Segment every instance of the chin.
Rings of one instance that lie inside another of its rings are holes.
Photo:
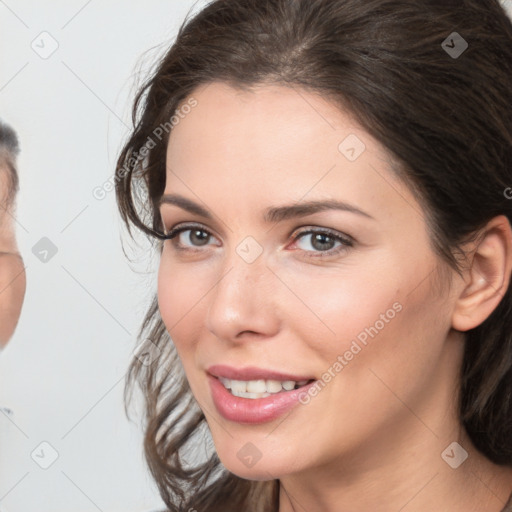
[[[268,462],[264,464],[262,460],[257,462],[254,466],[248,467],[237,459],[234,461],[231,459],[226,461],[221,457],[220,459],[224,467],[233,474],[243,479],[257,481],[265,481],[277,479],[283,476],[276,465]]]
[[[298,463],[296,455],[291,458],[286,456],[279,456],[279,452],[274,449],[264,448],[258,449],[250,440],[250,436],[247,436],[246,440],[235,440],[231,438],[222,440],[223,445],[216,444],[216,448],[219,459],[225,468],[232,473],[241,478],[249,480],[264,481],[278,479],[295,472],[299,470],[297,463]]]

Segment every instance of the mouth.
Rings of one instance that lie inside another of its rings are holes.
[[[314,381],[314,379],[305,379],[298,381],[290,380],[260,379],[247,381],[230,379],[222,377],[218,377],[218,379],[226,389],[234,396],[241,398],[256,399],[268,397],[274,395],[288,391],[300,389]]]
[[[287,374],[280,372],[253,367],[236,368],[223,365],[215,365],[207,369],[207,375],[212,399],[217,410],[225,419],[239,423],[250,423],[254,424],[272,421],[300,403],[302,396],[307,394],[310,388],[316,384],[316,379],[308,376]]]

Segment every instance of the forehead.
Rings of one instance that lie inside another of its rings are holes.
[[[357,133],[367,151],[378,152],[381,158],[385,158],[385,153],[373,139],[361,129],[348,113],[343,112],[318,95],[294,88],[275,85],[259,85],[250,90],[240,90],[221,82],[215,82],[200,87],[191,95],[198,103],[171,132],[167,153],[168,167],[179,167],[182,172],[190,170],[191,164],[200,165],[203,172],[212,166],[219,167],[228,162],[238,161],[238,172],[244,167],[260,174],[264,171],[260,163],[265,162],[265,168],[271,167],[283,174],[291,167],[297,172],[297,161],[301,161],[303,165],[312,169],[332,162],[341,156],[339,145],[348,135]]]
[[[247,90],[233,87],[223,82],[214,82],[197,88],[191,96],[197,101],[197,105],[173,131],[170,139],[176,139],[180,132],[195,131],[195,139],[201,139],[204,144],[210,139],[229,136],[232,142],[240,142],[241,136],[246,146],[255,147],[263,138],[268,151],[279,144],[279,153],[286,149],[288,145],[301,139],[311,140],[320,137],[334,143],[334,149],[341,133],[348,128],[362,131],[355,119],[347,111],[343,111],[317,93],[309,92],[294,87],[272,84],[266,85],[258,84]],[[275,145],[268,145],[269,139],[275,139]],[[372,145],[378,146],[378,142],[371,139]],[[365,138],[371,138],[366,133]],[[226,145],[229,141],[225,139]]]
[[[239,90],[219,81],[199,87],[191,96],[198,104],[171,131],[167,153],[167,169],[166,190],[224,202],[226,190],[236,192],[230,196],[233,203],[242,200],[247,207],[251,203],[297,201],[305,197],[312,199],[332,197],[339,199],[348,199],[367,211],[373,210],[406,207],[410,210],[414,197],[404,200],[404,196],[411,195],[389,169],[388,155],[383,147],[359,125],[353,116],[319,95],[298,88],[275,85],[258,86],[251,90]]]

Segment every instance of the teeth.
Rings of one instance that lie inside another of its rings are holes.
[[[256,380],[252,381],[248,381],[247,384],[246,388],[247,392],[254,393],[265,393],[266,391],[266,384],[265,380]]]
[[[236,392],[241,393],[239,392],[245,393],[247,390],[247,383],[246,381],[242,381],[232,380],[231,383],[231,388],[232,392]]]
[[[285,381],[282,383],[282,387],[286,390],[290,390],[294,389],[295,385],[295,382],[293,381]]]
[[[277,393],[281,391],[282,390],[282,386],[280,381],[274,380],[267,380],[266,382],[266,386],[267,392],[272,393]]]
[[[231,387],[231,383],[232,383],[231,379],[227,379],[225,378],[219,377],[219,379],[226,389],[230,389]]]
[[[259,393],[253,392],[232,392],[233,395],[238,397],[254,399],[259,398],[270,396],[270,393]]]
[[[309,382],[308,380],[297,381],[288,381],[266,380],[261,379],[249,381],[238,381],[219,377],[219,379],[226,389],[230,389],[233,395],[239,397],[256,399],[264,397],[284,391],[289,391],[299,387],[303,386]]]

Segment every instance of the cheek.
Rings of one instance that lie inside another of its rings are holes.
[[[422,363],[438,356],[450,322],[443,301],[434,296],[430,288],[430,278],[422,283],[418,276],[423,276],[433,265],[435,261],[426,259],[413,265],[401,265],[389,258],[379,258],[378,263],[374,261],[363,270],[349,266],[308,274],[290,270],[283,277],[293,294],[288,291],[279,296],[279,303],[274,306],[281,311],[282,317],[288,319],[287,325],[294,333],[293,339],[308,343],[309,361],[317,360],[316,370],[329,371],[333,374],[350,372],[350,380],[363,378],[368,379],[369,368],[381,368],[389,380],[395,379],[396,367],[415,365],[415,371],[422,372]]]
[[[442,356],[444,344],[449,328],[449,312],[443,299],[433,296],[428,280],[421,287],[408,286],[375,288],[372,294],[365,299],[362,294],[354,296],[352,301],[343,300],[337,323],[340,335],[336,345],[330,344],[330,352],[323,358],[329,361],[326,371],[338,362],[332,373],[340,376],[335,379],[331,399],[338,403],[350,404],[349,408],[370,425],[403,412],[397,395],[406,403],[417,403],[421,395],[440,379],[434,378]],[[333,315],[331,321],[336,321]]]
[[[195,329],[200,327],[196,320],[201,308],[201,298],[205,292],[196,276],[191,275],[187,269],[171,264],[170,259],[166,256],[164,248],[161,258],[158,274],[158,287],[157,294],[160,313],[165,326],[181,356],[191,344],[192,340],[196,339]]]
[[[187,267],[181,267],[175,264],[171,264],[170,258],[165,258],[165,248],[161,258],[158,274],[158,284],[157,297],[161,317],[175,347],[193,394],[197,398],[202,395],[198,388],[197,369],[196,361],[197,357],[197,348],[201,334],[202,324],[201,315],[205,314],[204,309],[205,301],[201,301],[207,291],[204,286],[201,286],[202,280],[198,279],[197,273],[191,273]]]
[[[384,275],[390,276],[389,271],[380,273],[375,267],[370,271],[362,272],[351,267],[337,268],[307,273],[294,271],[290,271],[282,277],[289,287],[279,298],[280,304],[276,304],[276,309],[281,309],[283,317],[292,320],[287,324],[292,330],[296,328],[298,340],[307,332],[306,339],[315,345],[315,349],[332,359],[350,348],[351,341],[359,337],[364,340],[365,329],[376,324],[380,332],[396,318],[400,293],[400,282],[396,279],[378,277]]]

